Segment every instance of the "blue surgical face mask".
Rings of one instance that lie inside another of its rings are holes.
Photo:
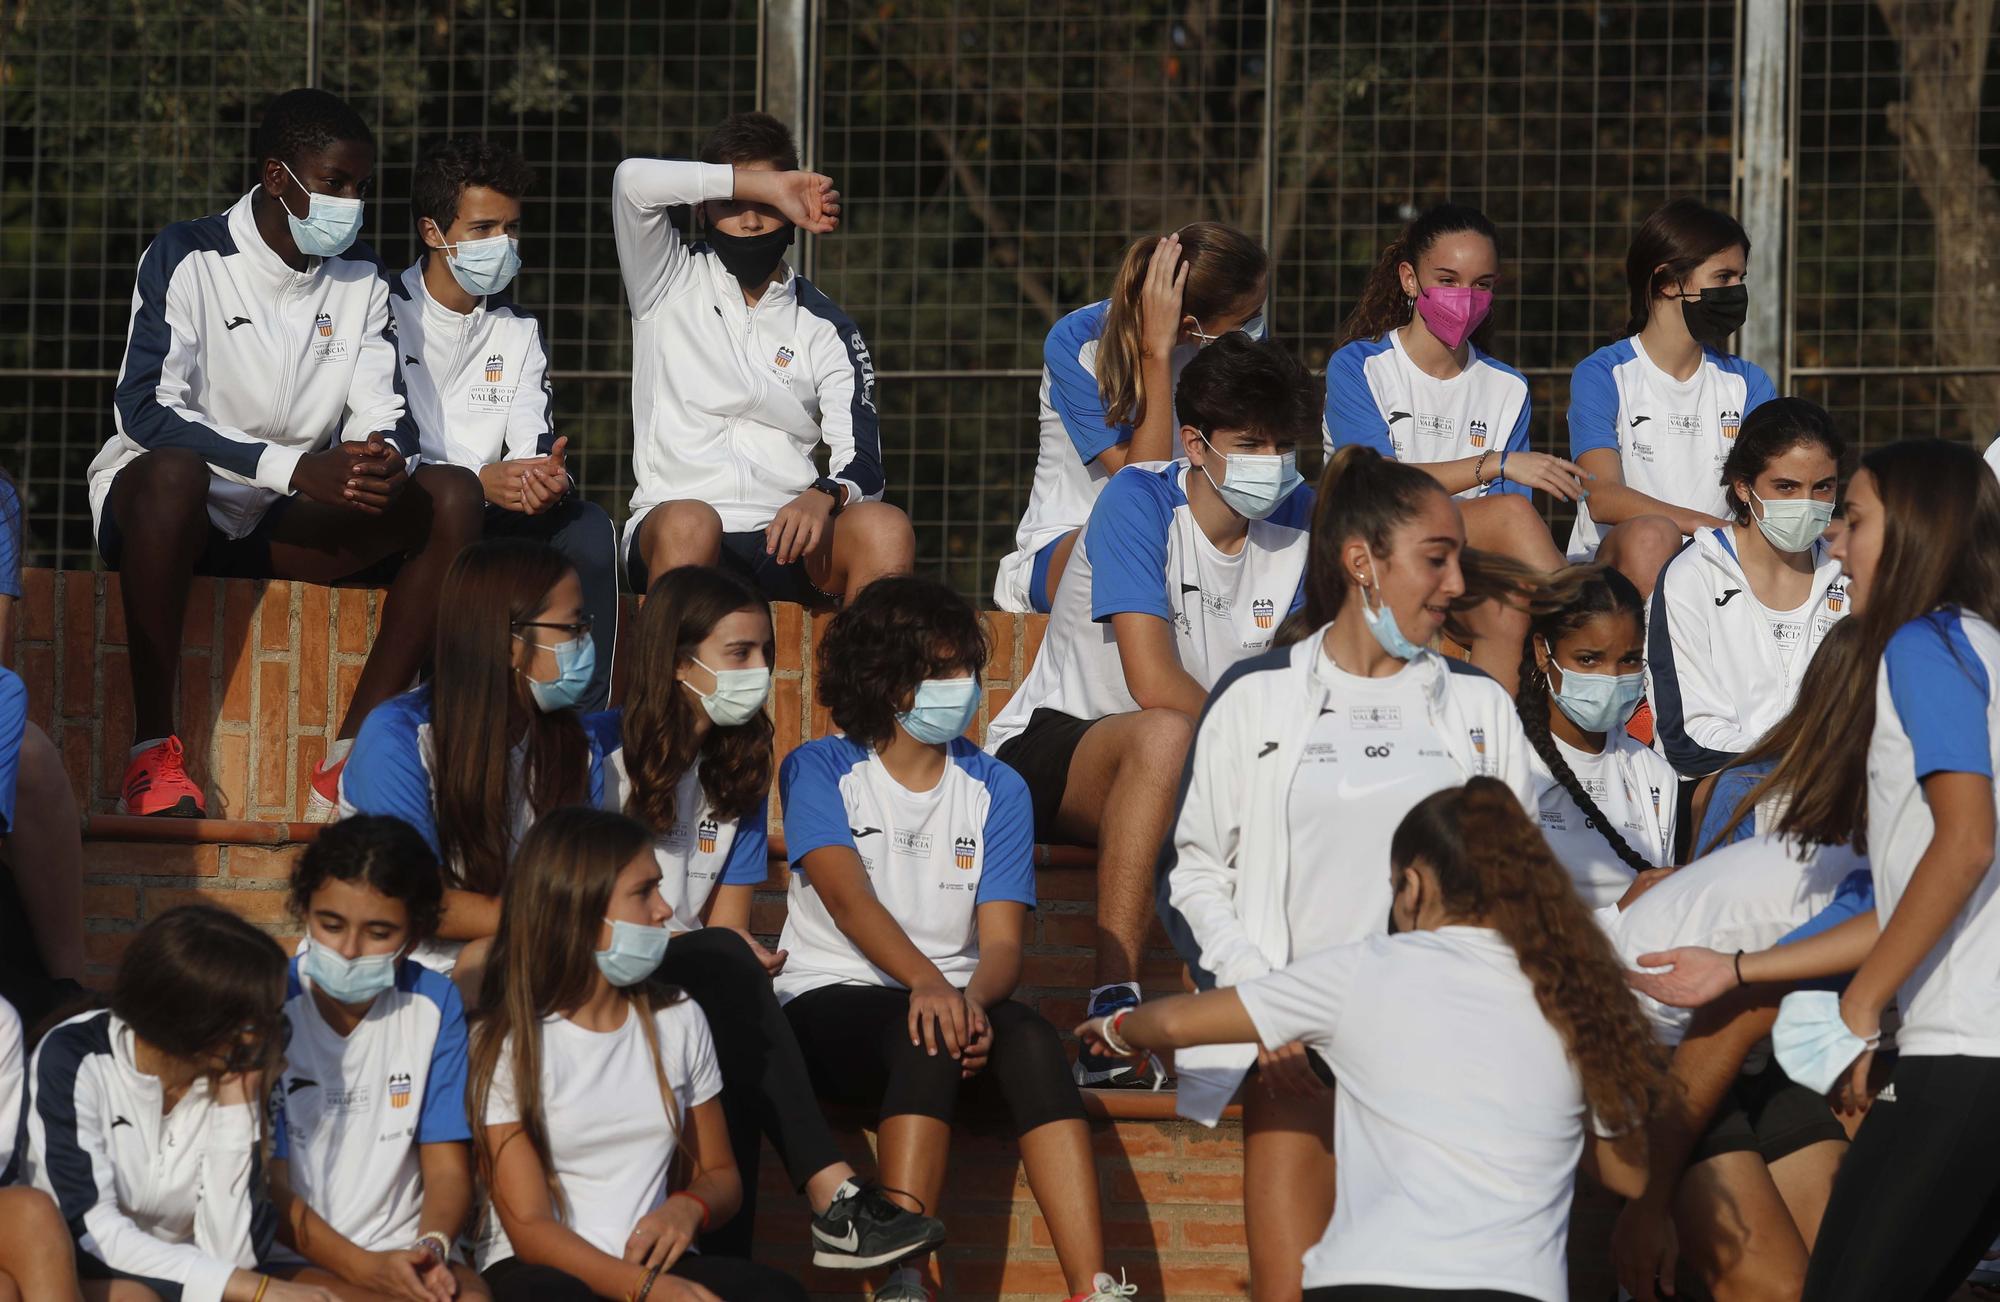
[[[607,981],[615,987],[624,988],[639,983],[653,974],[662,962],[672,936],[665,926],[650,926],[606,918],[612,929],[612,942],[609,948],[595,951],[594,955],[598,968]]]
[[[689,657],[693,663],[708,671],[716,681],[712,692],[695,694],[712,723],[719,727],[734,727],[746,722],[762,710],[771,687],[771,671],[768,667],[714,670],[695,657]],[[684,684],[694,692],[692,684]]]
[[[1416,658],[1424,649],[1406,637],[1396,621],[1393,613],[1382,600],[1378,583],[1372,577],[1359,594],[1364,622],[1384,652],[1395,658],[1407,661]]]
[[[975,676],[927,680],[917,686],[911,710],[898,714],[897,721],[914,739],[927,744],[944,744],[963,734],[976,715],[981,695],[980,682]]]
[[[1218,483],[1205,463],[1201,470],[1228,506],[1237,514],[1248,520],[1265,520],[1303,481],[1296,467],[1296,454],[1290,451],[1281,454],[1261,455],[1243,453],[1219,454],[1204,434],[1201,441],[1209,447],[1211,455],[1224,460],[1224,479]]]
[[[1550,679],[1550,695],[1567,717],[1586,733],[1605,733],[1625,723],[1630,717],[1645,689],[1645,675],[1638,672],[1620,675],[1590,673],[1561,667],[1555,661],[1553,649],[1545,644],[1551,667],[1562,677],[1559,689]]]
[[[364,209],[362,200],[321,194],[310,191],[281,159],[288,175],[308,196],[308,215],[302,219],[285,207],[288,225],[297,249],[308,256],[329,257],[343,253],[354,243],[363,220]]]
[[[1796,991],[1784,996],[1771,1034],[1774,1053],[1787,1077],[1821,1095],[1829,1091],[1864,1052],[1879,1043],[1879,1035],[1865,1040],[1851,1032],[1841,1015],[1839,994],[1832,991]]]
[[[344,958],[323,943],[315,943],[305,948],[301,961],[302,970],[313,986],[338,1003],[351,1006],[368,1002],[394,986],[398,954],[390,953]]]
[[[558,671],[556,679],[545,682],[528,679],[529,692],[537,707],[544,713],[577,708],[585,698],[596,666],[595,639],[586,635],[546,647],[555,659]],[[515,634],[516,638],[534,645],[531,640]]]
[[[489,238],[443,245],[442,250],[447,259],[447,266],[457,283],[468,293],[481,297],[500,292],[515,278],[522,266],[518,250],[518,240],[505,234]]]
[[[1750,495],[1763,512],[1754,522],[1775,549],[1788,553],[1806,552],[1822,536],[1830,524],[1834,508],[1833,502],[1806,498],[1765,500],[1752,491]]]

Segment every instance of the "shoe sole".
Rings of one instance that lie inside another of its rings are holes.
[[[337,801],[329,800],[314,787],[309,789],[308,803],[302,819],[306,822],[314,824],[324,824],[336,821],[338,813]]]
[[[815,1246],[813,1265],[826,1269],[854,1271],[865,1270],[895,1263],[935,1249],[945,1243],[946,1235],[940,1225],[939,1231],[914,1244],[896,1250],[890,1253],[864,1257],[842,1251],[833,1251]]]
[[[135,816],[148,817],[198,819],[205,817],[205,813],[192,795],[183,795],[171,806]],[[122,815],[133,816],[134,812],[122,798],[118,806],[118,812]]]

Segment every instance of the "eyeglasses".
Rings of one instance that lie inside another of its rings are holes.
[[[584,616],[580,621],[573,623],[566,623],[535,621],[516,621],[510,626],[515,629],[532,628],[550,629],[567,632],[571,638],[579,638],[591,635],[594,625],[593,619],[589,616]]]

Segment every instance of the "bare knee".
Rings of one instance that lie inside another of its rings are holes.
[[[900,508],[878,501],[858,503],[842,512],[837,528],[851,532],[860,554],[872,562],[870,569],[877,573],[908,572],[914,563],[914,531],[907,515]]]
[[[180,520],[204,520],[211,475],[207,464],[198,454],[183,448],[166,448],[147,452],[122,469],[114,482],[118,492],[117,514],[128,523],[144,520],[149,531],[165,528]]]
[[[1168,708],[1146,708],[1133,716],[1121,761],[1121,771],[1135,771],[1154,781],[1164,779],[1170,787],[1177,785],[1194,732],[1193,721],[1181,711]]]
[[[420,467],[413,476],[413,482],[422,489],[430,504],[429,533],[434,538],[446,538],[463,545],[477,540],[483,530],[484,494],[477,477],[463,466],[431,464]]]
[[[719,514],[708,503],[694,500],[675,500],[660,504],[648,512],[640,528],[640,545],[649,573],[656,577],[668,569],[687,564],[712,565],[719,562],[723,529]]]
[[[1682,536],[1677,525],[1664,515],[1645,515],[1626,520],[1617,526],[1614,565],[1641,590],[1642,595],[1650,596],[1661,570],[1678,552],[1682,544]]]

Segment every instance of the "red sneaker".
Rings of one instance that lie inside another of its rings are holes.
[[[1652,747],[1655,735],[1654,719],[1649,700],[1642,699],[1634,713],[1627,721],[1626,728],[1628,734],[1645,746]]]
[[[120,812],[139,815],[196,818],[205,816],[205,805],[200,788],[189,779],[184,768],[184,749],[178,736],[171,736],[151,746],[129,761],[123,780]]]
[[[340,780],[346,761],[344,757],[329,767],[323,763],[316,767],[311,778],[305,821],[313,823],[334,822],[338,815]]]

